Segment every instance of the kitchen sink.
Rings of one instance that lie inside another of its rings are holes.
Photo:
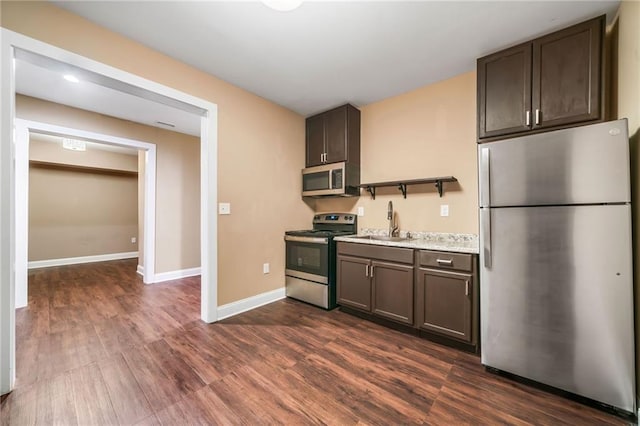
[[[354,236],[350,236],[350,238],[362,239],[363,240],[385,241],[394,242],[406,241],[409,239],[405,237],[394,237],[384,236],[368,235],[364,235],[356,236],[358,235]]]

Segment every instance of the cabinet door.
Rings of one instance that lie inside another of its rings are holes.
[[[468,274],[420,268],[418,276],[417,301],[416,308],[418,312],[418,327],[423,329],[459,339],[468,342],[472,341],[472,312],[473,284],[472,275]]]
[[[326,162],[329,163],[339,162],[348,160],[347,155],[347,105],[325,113],[325,136]]]
[[[478,59],[477,63],[478,81],[478,137],[482,138],[496,136],[529,130],[531,121],[531,44],[527,43]]]
[[[306,119],[306,167],[309,167],[322,164],[323,156],[325,152],[324,141],[324,115],[320,114]]]
[[[337,258],[337,298],[338,304],[347,306],[370,312],[371,310],[371,282],[367,272],[370,267],[370,261],[366,259],[352,257],[339,255]]]
[[[372,261],[371,272],[372,277],[373,303],[373,313],[386,318],[403,323],[413,325],[414,291],[414,267],[405,265]]]
[[[604,24],[603,17],[562,30],[533,41],[533,90],[534,128],[541,128],[564,125],[597,119],[601,118],[601,72],[602,38]]]

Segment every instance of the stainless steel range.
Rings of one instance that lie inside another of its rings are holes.
[[[289,231],[285,232],[286,256],[286,267],[285,272],[286,296],[327,309],[332,309],[336,307],[336,243],[332,240],[336,236],[348,235],[357,233],[357,216],[350,213],[323,213],[314,215],[312,230]]]

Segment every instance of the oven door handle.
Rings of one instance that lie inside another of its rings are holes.
[[[285,235],[284,239],[286,240],[284,241],[295,242],[309,243],[318,244],[322,244],[327,245],[328,243],[328,238],[309,237],[293,236]]]

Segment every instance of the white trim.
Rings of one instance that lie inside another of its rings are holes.
[[[286,296],[284,287],[278,289],[260,294],[234,302],[227,304],[218,307],[218,320],[220,320],[231,317],[236,315],[259,307],[285,298]]]
[[[14,148],[15,85],[13,60],[14,56],[14,47],[10,42],[3,27],[0,36],[0,174],[0,394],[4,394],[12,390],[15,382],[15,254],[16,245],[15,234],[15,213],[13,208],[15,189],[15,175],[13,170]]]
[[[138,257],[138,252],[120,252],[122,253],[117,253],[98,255],[84,256],[80,257],[64,258],[35,261],[28,261],[28,269],[34,269],[50,267],[98,262],[127,259],[136,258]]]
[[[138,275],[144,276],[144,267],[141,265],[137,265],[137,267],[136,271]]]
[[[28,190],[15,192],[15,231],[16,235],[15,244],[15,307],[18,308],[26,307],[28,302],[28,272],[26,266],[28,262],[28,239],[29,229],[28,218],[29,194]],[[15,177],[16,187],[29,188],[29,130],[25,127],[19,125],[16,119],[15,134]]]
[[[217,105],[209,104],[208,116],[201,119],[201,209],[201,293],[201,319],[208,323],[217,321],[219,308],[217,295],[218,291],[218,254],[217,231],[217,201],[218,197],[217,190]]]
[[[217,105],[191,95],[40,41],[0,27],[0,394],[5,394],[13,389],[15,381],[15,248],[15,212],[14,207],[16,186],[13,165],[13,133],[15,113],[15,86],[14,69],[15,47],[88,70],[145,90],[196,106],[207,111],[201,122],[201,257],[202,261],[201,314],[202,321],[211,322],[217,321],[217,222],[214,208],[217,204]],[[155,265],[145,264],[147,270]]]
[[[195,268],[192,268],[180,270],[158,273],[155,274],[155,279],[154,284],[157,283],[189,277],[201,275],[201,270],[200,266]]]

